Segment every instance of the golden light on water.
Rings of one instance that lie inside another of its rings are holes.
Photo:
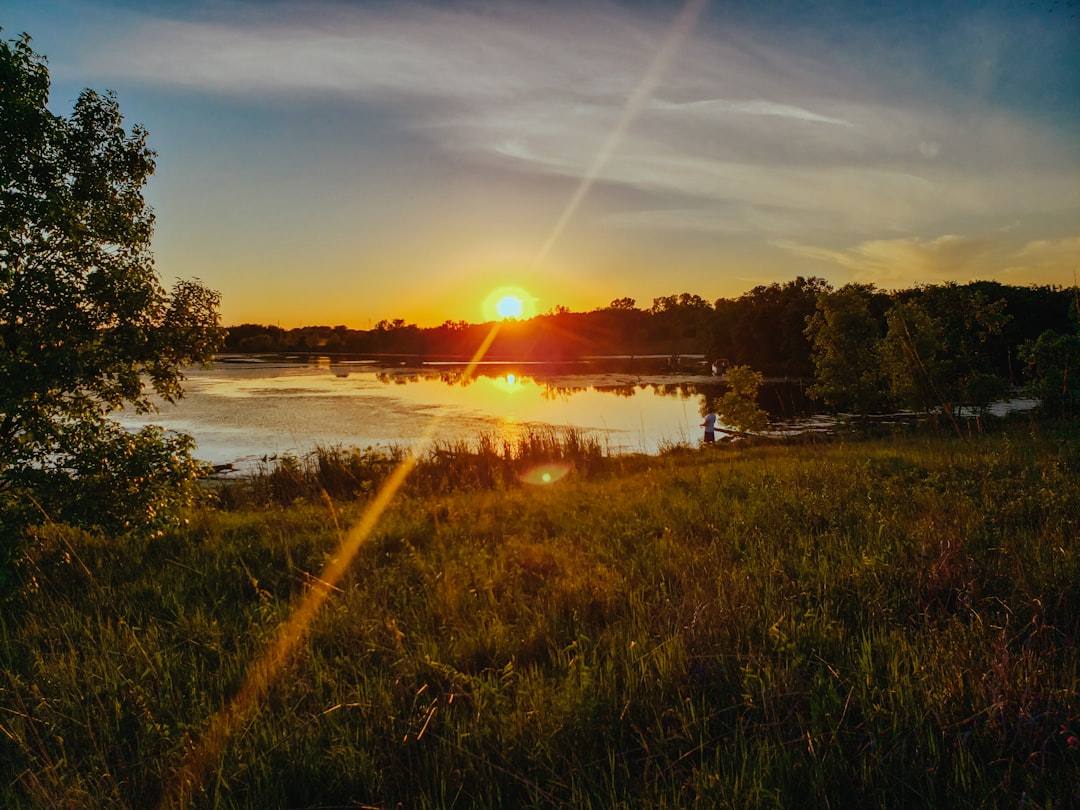
[[[522,379],[515,373],[509,372],[503,376],[493,378],[489,381],[492,389],[508,396],[514,396],[520,394],[524,391],[524,385]]]

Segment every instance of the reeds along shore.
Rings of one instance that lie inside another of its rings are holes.
[[[311,466],[279,467],[230,491],[165,536],[94,537],[60,526],[45,527],[0,615],[0,805],[7,807],[170,807],[186,796],[194,807],[566,808],[709,807],[1070,807],[1080,800],[1080,437],[1075,424],[1037,427],[1007,422],[967,439],[919,430],[795,445],[727,446],[648,457],[608,458],[599,447],[550,444],[533,458],[499,447],[445,448],[416,469],[261,699],[233,719],[226,739],[182,797],[173,776],[218,711],[240,694],[251,667],[337,550],[340,536],[360,515],[394,459],[329,450]],[[546,486],[524,483],[521,472],[560,460],[569,472]]]

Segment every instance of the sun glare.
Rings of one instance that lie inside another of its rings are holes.
[[[485,320],[492,321],[502,321],[510,319],[527,320],[535,315],[536,301],[529,292],[520,287],[506,286],[494,290],[488,295],[483,304],[483,311]]]
[[[524,303],[521,298],[515,295],[504,295],[496,304],[496,310],[499,317],[503,319],[514,318],[520,318],[524,310]]]

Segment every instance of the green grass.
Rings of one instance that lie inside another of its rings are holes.
[[[1080,800],[1080,449],[1075,425],[1032,434],[1026,426],[1001,425],[997,433],[961,439],[910,432],[882,438],[673,451],[661,457],[610,458],[584,438],[535,436],[517,445],[444,448],[422,461],[267,692],[236,724],[191,797],[196,807],[565,808],[994,807],[1065,808]],[[366,451],[329,450],[220,492],[219,505],[194,514],[182,532],[117,540],[48,525],[20,568],[21,586],[0,613],[0,805],[7,807],[151,807],[177,804],[172,778],[186,751],[241,688],[248,670],[328,561],[395,459]],[[572,471],[547,487],[521,483],[530,466],[558,461]]]

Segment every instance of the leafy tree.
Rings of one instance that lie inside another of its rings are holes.
[[[763,380],[763,375],[747,366],[735,366],[727,371],[725,378],[729,388],[720,399],[717,412],[723,422],[738,430],[745,431],[761,431],[769,424],[767,414],[757,403],[758,392]]]
[[[1013,385],[1019,384],[1023,367],[1016,352],[1027,340],[1037,340],[1044,331],[1051,330],[1065,335],[1073,331],[1073,321],[1070,317],[1070,308],[1075,294],[1074,290],[1046,285],[1013,286],[991,281],[978,281],[965,285],[967,289],[980,293],[989,301],[1005,301],[1005,314],[1009,317],[1001,333],[991,337],[985,348],[994,365],[994,370]]]
[[[607,307],[593,311],[582,324],[584,334],[591,352],[596,354],[631,355],[640,353],[647,345],[645,339],[651,317],[651,313],[637,308],[635,299],[630,297],[615,298]]]
[[[870,285],[849,284],[833,292],[825,292],[818,296],[817,310],[808,321],[805,332],[811,343],[811,356],[815,369],[815,383],[808,388],[808,395],[834,408],[849,409],[865,414],[878,410],[885,404],[884,380],[877,350],[883,331],[878,298],[885,298]]]
[[[170,402],[182,396],[183,365],[208,361],[222,340],[217,311],[220,296],[195,281],[178,281],[168,294],[156,277],[150,245],[154,217],[141,192],[155,166],[145,130],[137,126],[126,133],[115,97],[85,89],[66,118],[48,111],[49,75],[44,58],[33,52],[26,34],[16,40],[0,41],[0,281],[0,510],[0,520],[11,535],[14,516],[38,515],[88,525],[134,525],[160,522],[191,493],[183,487],[199,470],[190,458],[191,441],[171,439],[153,428],[131,437],[108,416],[124,404],[144,413],[154,408],[154,395]]]
[[[915,301],[902,301],[896,303],[887,314],[888,332],[881,346],[883,370],[889,380],[891,392],[896,401],[908,407],[927,412],[948,401],[939,388],[946,385],[951,372],[941,323]]]
[[[959,429],[956,419],[959,406],[968,405],[982,409],[1007,390],[1007,382],[994,371],[993,361],[986,349],[991,338],[999,334],[1008,321],[1003,301],[991,302],[979,291],[950,284],[919,289],[895,302],[887,315],[888,331],[881,345],[883,369],[891,384],[892,393],[900,403],[929,413],[938,408]]]
[[[1080,335],[1069,335],[1047,330],[1036,339],[1025,342],[1019,350],[1020,359],[1026,363],[1026,373],[1028,377],[1027,392],[1040,400],[1040,410],[1048,415],[1065,418],[1075,417],[1080,411]]]
[[[280,351],[285,339],[286,331],[278,326],[246,323],[230,326],[223,346],[224,350],[255,353],[260,353]]]
[[[828,283],[816,277],[799,277],[788,282],[756,287],[736,300],[721,299],[716,302],[712,328],[710,354],[714,357],[724,357],[734,363],[750,365],[772,374],[804,376],[812,372],[809,342],[805,332],[807,320],[815,312],[818,295],[831,289]]]
[[[650,313],[651,317],[649,323],[650,338],[667,351],[674,353],[706,351],[708,327],[712,317],[713,310],[709,302],[696,294],[684,292],[680,294],[654,298]]]

